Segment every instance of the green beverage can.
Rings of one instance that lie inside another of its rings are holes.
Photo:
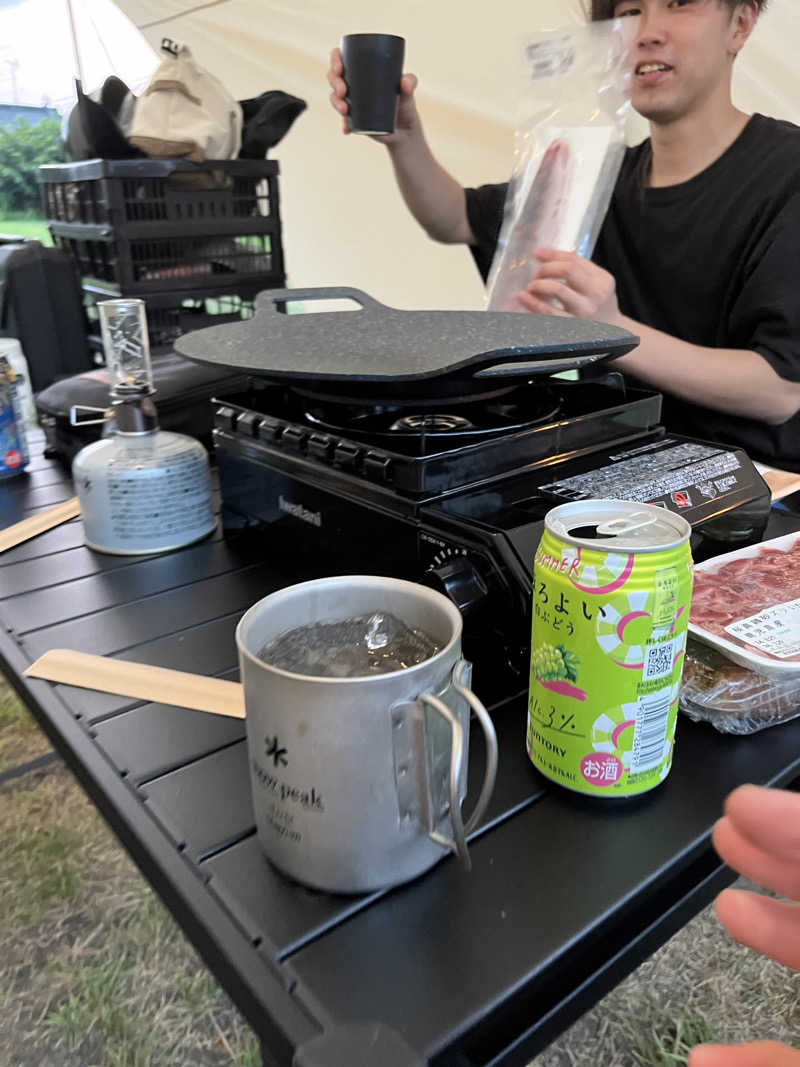
[[[544,776],[573,791],[600,797],[632,797],[652,789],[664,780],[671,766],[692,587],[691,527],[681,516],[652,505],[612,500],[583,500],[556,507],[545,517],[545,527],[534,561],[532,641],[527,736],[527,750],[534,765]]]

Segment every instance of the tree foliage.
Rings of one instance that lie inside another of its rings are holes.
[[[32,126],[25,119],[19,118],[13,126],[0,130],[0,210],[7,212],[41,211],[41,195],[38,180],[39,165],[57,162],[61,159],[60,136],[60,121],[53,118],[47,118]]]

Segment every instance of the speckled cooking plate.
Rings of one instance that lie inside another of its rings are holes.
[[[404,396],[476,394],[541,374],[548,374],[620,356],[634,348],[639,339],[625,330],[594,321],[519,313],[471,311],[407,311],[387,307],[356,288],[332,288],[268,290],[258,293],[254,318],[188,333],[177,339],[175,349],[188,358],[278,380],[312,382],[323,392],[367,399],[400,393]],[[349,299],[361,306],[354,310],[288,315],[278,308],[286,302],[319,300]]]

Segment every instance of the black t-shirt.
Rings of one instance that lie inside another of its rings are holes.
[[[685,183],[663,188],[646,188],[641,181],[649,160],[649,141],[627,151],[593,259],[615,276],[620,310],[629,317],[696,345],[757,351],[784,380],[800,382],[800,127],[755,114],[735,142],[708,168]],[[753,457],[800,471],[800,413],[778,427],[695,405],[664,392],[663,422],[673,432],[740,445]],[[467,214],[477,242],[471,251],[485,280],[488,273],[502,221],[506,184],[467,189]]]

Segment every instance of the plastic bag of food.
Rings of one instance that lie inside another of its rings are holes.
[[[800,715],[800,677],[791,677],[781,680],[767,678],[729,660],[721,652],[690,637],[687,644],[680,694],[680,709],[693,720],[708,722],[721,732],[733,734],[750,734],[787,721]]]
[[[525,42],[526,75],[515,139],[514,165],[506,200],[504,218],[488,282],[489,310],[523,311],[515,296],[533,279],[540,266],[533,253],[535,248],[550,247],[591,255],[611,198],[625,150],[625,121],[630,105],[632,19],[617,19],[535,34]]]

